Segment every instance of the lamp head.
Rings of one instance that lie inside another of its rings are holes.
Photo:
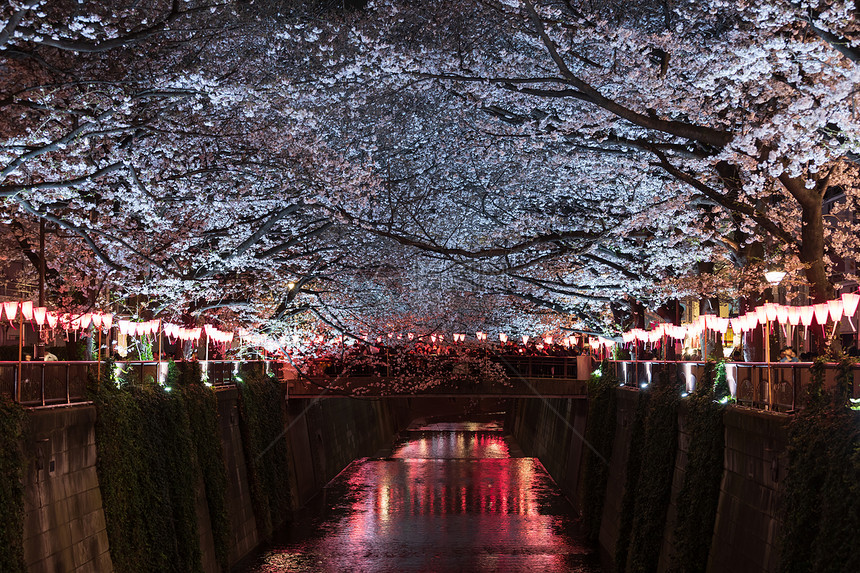
[[[783,271],[769,271],[764,274],[766,280],[773,286],[777,286],[783,279],[787,273]]]

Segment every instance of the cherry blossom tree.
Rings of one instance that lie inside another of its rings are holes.
[[[414,329],[422,332],[602,327],[619,319],[617,302],[629,298],[654,306],[691,294],[734,296],[761,290],[759,270],[774,262],[802,274],[818,300],[832,295],[832,263],[860,247],[855,227],[833,225],[821,214],[824,196],[844,195],[838,210],[857,210],[857,26],[850,2],[602,2],[495,0],[423,3],[385,0],[363,3],[213,0],[103,3],[19,0],[0,10],[0,193],[4,218],[15,232],[4,243],[33,261],[38,219],[49,221],[49,281],[56,292],[93,300],[103,291],[148,296],[154,309],[256,324],[274,336],[289,336],[315,322],[358,336]],[[716,274],[692,273],[700,261],[713,261]]]

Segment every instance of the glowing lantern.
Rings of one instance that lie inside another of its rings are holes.
[[[14,320],[17,314],[18,306],[18,302],[13,301],[11,302],[4,302],[3,307],[6,317],[10,322]]]
[[[739,333],[745,330],[743,323],[742,325],[743,320],[739,317],[737,318],[731,318],[730,321],[731,328],[734,333]]]
[[[771,322],[775,321],[777,317],[777,309],[779,305],[772,303],[765,303],[764,307],[767,320]]]
[[[596,351],[600,346],[600,341],[597,339],[591,339],[589,342],[590,347],[594,350]]]
[[[813,305],[814,312],[816,320],[820,326],[824,326],[826,324],[829,312],[829,307],[827,303],[821,303]]]
[[[860,302],[860,295],[853,293],[844,293],[840,296],[843,303],[843,308],[845,316],[849,318],[853,317],[855,315],[858,305]]]
[[[522,337],[522,341],[523,345],[527,345],[529,340],[529,336],[527,335],[523,335]]]
[[[120,334],[125,335],[130,334],[130,328],[131,326],[130,321],[124,320],[118,320],[118,327]]]
[[[827,302],[831,319],[835,322],[838,322],[841,318],[844,310],[842,300],[837,299],[835,300],[831,300]]]
[[[793,326],[797,326],[800,322],[801,314],[800,308],[796,307],[787,307],[787,316],[789,324]]]
[[[33,309],[33,317],[38,326],[44,326],[47,311],[47,307],[37,307]]]
[[[102,324],[104,328],[109,330],[112,326],[113,322],[113,314],[111,313],[105,313],[103,314],[102,315]]]
[[[544,341],[546,345],[552,345],[553,343],[553,337],[550,335],[548,335],[544,337]]]
[[[504,333],[499,333],[499,337],[500,341],[502,344],[507,343],[508,339],[508,336]]]
[[[92,321],[92,313],[84,313],[80,318],[80,328],[83,329],[87,329]]]
[[[811,326],[814,314],[814,306],[804,306],[800,308],[800,315],[801,323],[806,327]]]
[[[55,328],[59,321],[59,315],[55,311],[51,311],[46,314],[46,318],[49,328]]]
[[[102,323],[102,317],[101,313],[93,313],[92,316],[92,323],[95,329],[96,328],[100,328]]]
[[[408,340],[412,341],[414,338],[414,333],[409,332],[407,335]]]
[[[24,320],[33,320],[33,303],[30,301],[25,301],[21,303],[21,310]]]
[[[755,312],[758,323],[764,325],[767,321],[767,315],[765,306],[760,306],[755,308]]]
[[[437,337],[435,334],[431,334],[430,338],[432,343],[435,344],[437,339]]]
[[[777,321],[781,324],[786,324],[788,321],[789,307],[784,306],[782,305],[778,305],[776,311],[776,317]]]
[[[635,337],[634,333],[627,331],[629,332],[626,332],[622,333],[622,341],[625,343],[630,343],[634,341]]]

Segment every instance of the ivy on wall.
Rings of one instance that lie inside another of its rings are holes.
[[[242,434],[250,491],[258,530],[263,537],[267,537],[289,515],[290,505],[288,454],[285,432],[284,390],[275,378],[266,374],[260,365],[249,365],[240,374],[238,382],[239,394],[240,430]]]
[[[202,384],[201,369],[199,362],[186,362],[177,364],[171,361],[168,370],[168,385],[180,388],[187,409],[190,429],[195,449],[196,458],[202,476],[213,538],[216,561],[224,572],[229,570],[230,523],[226,500],[227,490],[227,480],[218,415],[218,400],[215,390]]]
[[[781,573],[822,572],[860,572],[860,554],[857,550],[857,534],[860,526],[860,413],[847,407],[851,389],[850,363],[847,357],[840,357],[840,371],[837,377],[837,388],[831,395],[824,392],[823,360],[813,365],[813,381],[808,395],[806,408],[793,419],[789,426],[789,465],[784,483],[780,569]]]
[[[24,514],[24,485],[25,459],[23,448],[26,415],[23,408],[4,394],[0,394],[0,477],[0,552],[0,571],[12,573],[26,573],[23,550]]]
[[[117,571],[130,572],[202,572],[202,567],[195,502],[196,460],[189,418],[181,392],[168,392],[159,386],[118,387],[111,379],[113,365],[108,362],[103,378],[93,397],[97,410],[96,432],[97,466],[112,560]]]
[[[689,440],[683,483],[676,499],[677,514],[673,538],[672,570],[688,573],[705,572],[708,561],[719,499],[723,471],[725,435],[723,420],[725,407],[720,401],[728,387],[720,388],[720,373],[725,379],[725,370],[711,362],[707,362],[701,381],[697,385],[695,393],[689,398],[685,427]]]
[[[632,523],[627,571],[638,573],[650,573],[657,569],[665,525],[666,515],[670,500],[677,441],[677,414],[681,391],[678,378],[664,370],[655,387],[649,402],[642,453],[643,461],[637,486]]]
[[[582,519],[584,532],[590,543],[597,544],[608,478],[609,466],[615,433],[617,408],[615,392],[617,380],[610,370],[608,362],[604,361],[598,370],[590,376],[588,384],[588,399],[589,403],[586,427],[586,443],[593,447],[585,450],[584,455],[582,502]]]

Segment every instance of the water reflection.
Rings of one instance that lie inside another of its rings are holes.
[[[536,459],[511,457],[511,449],[497,424],[442,424],[424,426],[406,432],[389,457],[357,460],[327,487],[325,510],[304,532],[293,528],[249,570],[258,573],[328,571],[406,572],[485,571],[597,571],[594,558],[580,543],[569,505]]]

